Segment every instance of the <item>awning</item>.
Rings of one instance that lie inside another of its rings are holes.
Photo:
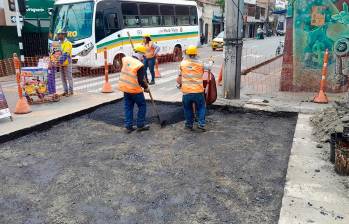
[[[281,10],[273,11],[272,14],[286,14],[287,10],[285,9]]]
[[[223,21],[223,16],[219,16],[213,15],[212,22],[215,23],[222,23]]]

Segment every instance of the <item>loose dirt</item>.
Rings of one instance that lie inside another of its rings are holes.
[[[0,145],[0,223],[13,224],[17,223],[36,224],[43,223],[58,224],[102,224],[106,223],[129,224],[182,224],[262,223],[269,224],[277,223],[280,209],[288,162],[296,121],[296,114],[241,113],[233,110],[221,109],[210,110],[208,118],[208,131],[204,133],[184,131],[181,106],[161,104],[159,108],[170,124],[162,129],[155,123],[151,123],[151,130],[147,132],[127,134],[122,131],[122,102],[114,104],[105,106],[89,114],[59,124],[47,130],[33,133]],[[152,122],[155,117],[149,117]]]

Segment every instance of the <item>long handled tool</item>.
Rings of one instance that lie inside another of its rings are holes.
[[[157,109],[155,102],[151,93],[149,89],[149,93],[148,91],[150,97],[153,109],[156,115],[158,120],[161,127],[164,127],[166,124],[166,120],[161,120],[160,115]],[[133,42],[129,32],[127,32],[128,37],[131,45],[132,47],[133,49],[134,47]],[[145,79],[144,81],[147,83],[147,82]]]
[[[158,120],[161,127],[165,127],[166,125],[166,120],[161,120],[160,115],[157,109],[157,107],[154,100],[152,95],[150,91],[148,92],[150,97],[153,109],[156,115]]]

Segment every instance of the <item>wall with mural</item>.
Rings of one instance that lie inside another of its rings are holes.
[[[330,54],[328,72],[328,91],[338,92],[347,90],[349,70],[349,0],[295,0],[293,3],[293,86],[298,90],[314,90],[318,89],[321,76],[321,70],[323,63],[324,50],[328,49]]]

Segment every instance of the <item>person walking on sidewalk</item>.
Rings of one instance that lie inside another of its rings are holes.
[[[127,56],[122,59],[122,68],[119,81],[118,82],[118,89],[124,93],[125,124],[126,132],[130,133],[136,130],[133,126],[133,114],[134,104],[137,104],[138,108],[137,121],[137,131],[144,131],[149,130],[149,126],[145,125],[146,109],[146,103],[143,91],[145,92],[149,92],[148,85],[145,80],[146,73],[145,71],[144,64],[142,63],[145,52],[146,54],[146,49],[144,45],[139,45],[134,48],[134,52],[132,56],[133,57]]]
[[[57,32],[59,43],[60,41],[61,49],[61,55],[59,58],[60,69],[61,77],[62,82],[64,91],[63,96],[68,96],[73,95],[73,87],[72,66],[72,59],[71,61],[72,53],[72,44],[66,37],[67,33],[66,31],[61,29]]]
[[[193,104],[194,104],[197,111],[198,119],[198,128],[202,131],[206,131],[205,124],[205,120],[206,108],[204,94],[203,79],[204,69],[209,66],[204,66],[203,62],[198,59],[198,48],[194,46],[190,46],[184,51],[188,57],[183,60],[180,64],[180,73],[177,79],[178,84],[180,84],[183,95],[182,99],[184,111],[185,119],[186,120],[185,125],[185,129],[193,130],[194,117]]]
[[[143,44],[146,48],[145,56],[144,61],[144,68],[146,73],[147,73],[148,67],[151,74],[151,82],[149,83],[147,75],[146,75],[146,79],[149,84],[151,85],[155,84],[155,73],[154,69],[157,55],[160,50],[160,47],[153,43],[151,39],[151,35],[149,34],[144,34],[143,37]]]

